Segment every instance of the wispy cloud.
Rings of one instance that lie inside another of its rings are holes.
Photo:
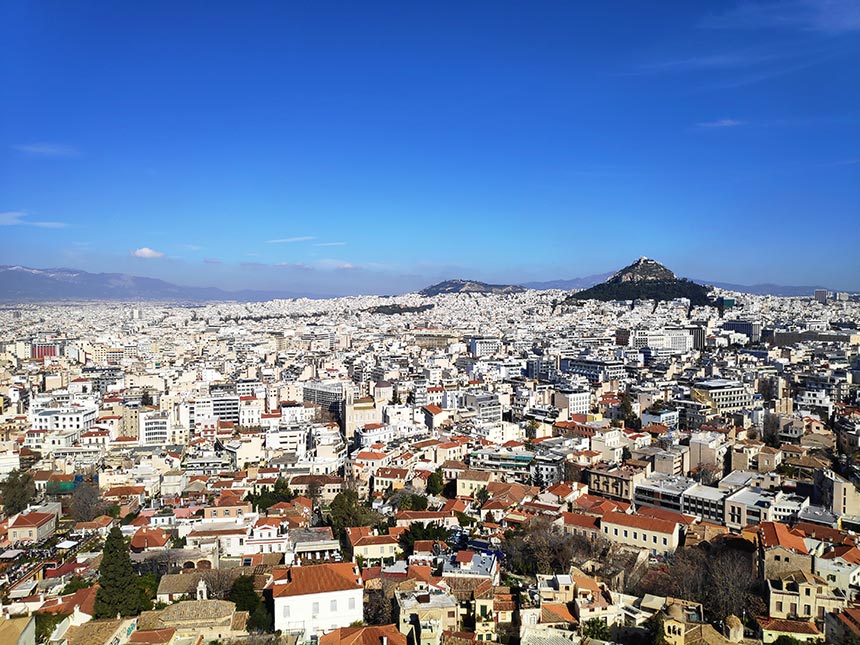
[[[282,262],[274,264],[274,266],[282,268],[303,270],[304,271],[310,271],[314,270],[314,267],[305,263],[299,262]]]
[[[157,251],[148,247],[142,247],[130,252],[135,257],[143,259],[153,259],[162,258],[165,254],[163,252]]]
[[[711,129],[722,128],[730,128],[740,126],[745,124],[745,122],[740,120],[728,118],[725,118],[712,121],[701,122],[696,125],[701,128]]]
[[[338,242],[330,242],[318,243],[313,246],[322,247],[328,247],[345,246],[347,242],[340,241],[336,241]]]
[[[860,4],[855,0],[773,0],[764,2],[745,0],[725,13],[708,15],[702,24],[703,27],[720,29],[773,29],[807,31],[834,34],[856,31],[860,30]]]
[[[29,226],[41,228],[63,228],[67,226],[67,223],[56,221],[41,221],[28,219],[29,215],[26,211],[7,211],[5,212],[0,212],[0,226]]]
[[[222,260],[215,258],[205,258],[204,257],[203,262],[207,264],[222,264]]]
[[[642,64],[637,68],[640,73],[655,73],[715,71],[739,69],[771,63],[782,59],[785,55],[775,52],[766,52],[759,50],[740,50],[742,51],[729,52],[655,61]]]
[[[359,268],[358,266],[350,262],[342,260],[330,258],[324,258],[316,261],[315,266],[320,269],[325,270],[354,270]]]
[[[312,236],[295,236],[297,237],[293,237],[274,239],[268,240],[265,242],[271,244],[290,243],[294,243],[314,240],[316,238]]]
[[[43,142],[38,143],[18,144],[11,146],[14,150],[31,156],[46,157],[69,157],[78,156],[80,153],[78,149],[74,147],[62,144]]]
[[[196,244],[179,244],[180,248],[191,251],[200,251],[204,249],[204,247]]]

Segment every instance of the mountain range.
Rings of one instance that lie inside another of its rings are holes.
[[[0,301],[66,301],[70,300],[169,301],[239,301],[244,302],[263,301],[282,298],[319,297],[309,294],[259,290],[226,291],[215,287],[196,287],[180,286],[163,280],[117,273],[91,273],[77,269],[63,268],[36,269],[19,266],[0,266]]]
[[[206,301],[243,301],[247,302],[306,297],[311,298],[325,297],[318,294],[283,290],[249,290],[231,291],[213,287],[193,287],[177,285],[163,280],[118,273],[93,273],[71,268],[57,268],[39,269],[20,266],[0,266],[0,302],[92,300],[201,302]],[[423,289],[419,294],[427,296],[449,293],[491,293],[496,294],[519,293],[527,289],[545,290],[558,289],[567,291],[588,289],[612,279],[617,272],[591,275],[573,279],[523,283],[519,285],[501,285],[469,280],[448,280]],[[771,284],[742,285],[704,280],[693,280],[698,283],[711,285],[728,290],[759,295],[810,296],[818,286],[786,286]]]

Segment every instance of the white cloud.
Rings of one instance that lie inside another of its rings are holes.
[[[163,257],[164,253],[152,249],[148,247],[142,247],[133,251],[132,254],[135,257],[145,259],[155,259]]]
[[[321,270],[354,270],[359,268],[358,266],[350,262],[338,259],[328,258],[323,258],[315,261],[315,266]]]
[[[26,226],[30,226],[42,228],[62,228],[66,226],[65,222],[51,221],[35,221],[27,219],[28,215],[25,211],[8,211],[4,212],[0,212],[0,226],[13,226],[17,225]]]
[[[702,25],[706,27],[728,29],[774,29],[795,30],[807,32],[844,33],[860,30],[860,5],[854,0],[781,0],[766,2],[744,0],[724,14],[708,16]]]
[[[305,263],[301,262],[282,262],[274,264],[274,266],[283,268],[305,270],[314,270],[314,267]]]
[[[727,118],[706,122],[701,122],[697,124],[699,127],[706,128],[723,128],[736,127],[744,124],[744,121]]]
[[[267,240],[266,243],[274,244],[283,243],[293,243],[313,240],[317,238],[311,236],[298,236],[294,237],[275,239]]]
[[[337,242],[330,242],[318,243],[313,246],[323,247],[326,247],[345,246],[346,242],[339,241]]]
[[[39,143],[21,144],[13,145],[12,148],[22,153],[33,156],[46,157],[69,157],[76,156],[80,153],[75,147],[55,143],[41,142]]]

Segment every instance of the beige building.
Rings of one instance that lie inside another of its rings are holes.
[[[393,535],[365,535],[357,538],[353,543],[353,556],[356,561],[360,556],[366,564],[389,564],[394,562],[401,553],[398,537]]]
[[[415,645],[440,645],[443,631],[457,631],[459,627],[459,610],[456,598],[438,588],[422,585],[413,591],[399,591],[394,594],[397,605],[398,629]]]
[[[588,478],[588,486],[591,493],[607,498],[629,502],[633,501],[635,487],[646,479],[649,473],[646,469],[641,469],[625,466],[621,467],[599,464],[585,471]]]
[[[482,488],[486,488],[490,481],[492,481],[492,473],[485,471],[479,471],[469,470],[460,474],[457,478],[457,485],[456,492],[458,497],[474,497]]]
[[[655,554],[673,553],[677,548],[680,540],[680,525],[674,522],[661,519],[611,511],[603,515],[601,526],[604,537],[610,541],[628,546],[646,549]]]
[[[14,518],[8,528],[9,542],[39,542],[51,536],[54,532],[56,528],[56,516],[51,513],[32,512],[27,514],[21,514]]]
[[[768,580],[769,602],[769,617],[774,618],[787,618],[791,617],[824,619],[827,613],[842,610],[846,605],[846,598],[843,592],[832,588],[820,577],[810,573],[799,571]]]

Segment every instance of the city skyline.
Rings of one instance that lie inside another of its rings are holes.
[[[209,4],[206,11],[159,2],[142,7],[44,4],[7,6],[0,30],[17,61],[2,68],[8,98],[0,108],[0,251],[3,263],[152,276],[183,285],[328,293],[401,293],[452,277],[511,283],[572,278],[615,270],[641,255],[657,258],[680,276],[737,283],[820,284],[839,290],[860,291],[860,262],[848,233],[860,210],[860,124],[856,75],[860,10],[855,2],[799,0],[790,2],[664,3],[657,9],[632,3],[575,7],[547,4],[525,8],[506,4],[313,8]]]

